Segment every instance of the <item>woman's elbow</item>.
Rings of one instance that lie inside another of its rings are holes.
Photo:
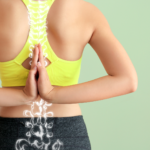
[[[131,92],[135,92],[137,90],[138,84],[138,78],[136,74],[134,77],[130,78],[130,81],[129,85],[131,88]]]

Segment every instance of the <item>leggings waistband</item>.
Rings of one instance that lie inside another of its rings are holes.
[[[63,117],[49,117],[43,118],[45,117],[41,117],[40,116],[41,120],[45,121],[43,120],[53,121],[58,123],[61,122],[65,122],[73,120],[82,119],[83,119],[83,115],[79,115],[77,116]],[[0,116],[0,122],[11,123],[23,123],[27,121],[30,121],[31,119],[36,120],[40,117],[32,117],[33,118],[29,117],[25,117],[15,118],[4,117]]]

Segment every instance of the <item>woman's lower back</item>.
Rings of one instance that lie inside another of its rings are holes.
[[[37,101],[30,103],[32,104],[18,106],[8,107],[0,107],[0,116],[3,117],[11,117],[15,118],[26,117],[36,117],[43,116],[44,118],[45,114],[47,117],[65,117],[76,116],[81,115],[81,110],[79,104],[55,104],[49,103],[40,98],[40,95],[38,99],[37,100]],[[17,89],[21,89],[24,87],[17,87]]]

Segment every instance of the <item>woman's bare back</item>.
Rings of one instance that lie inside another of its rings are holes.
[[[65,60],[73,61],[79,59],[83,53],[84,48],[90,39],[93,32],[93,25],[91,21],[90,22],[91,17],[88,8],[90,8],[90,4],[82,0],[55,0],[48,13],[47,18],[48,25],[47,26],[48,40],[53,50],[58,57]],[[0,62],[8,61],[13,59],[17,56],[24,46],[26,42],[29,32],[30,26],[29,28],[27,8],[21,0],[0,0],[0,21],[1,19],[0,28]],[[53,117],[63,117],[81,115],[81,110],[78,104],[53,104],[46,110],[54,113]],[[0,116],[9,117],[24,117],[23,111],[31,109],[29,105],[21,105],[23,106],[9,107],[0,107]],[[31,69],[29,64],[30,58],[27,58],[21,65],[27,69]],[[21,89],[24,87],[1,87],[4,88],[17,88]],[[39,108],[36,105],[34,111],[38,111]],[[50,63],[47,58],[46,60],[48,63],[47,67]],[[37,101],[40,101],[40,96],[39,98]]]

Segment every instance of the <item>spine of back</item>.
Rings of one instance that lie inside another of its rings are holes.
[[[31,106],[31,110],[24,110],[22,114],[26,117],[31,117],[31,120],[25,122],[25,126],[30,130],[26,133],[27,139],[23,138],[18,139],[16,142],[15,146],[15,150],[24,150],[25,146],[27,149],[32,148],[30,147],[42,150],[47,150],[51,148],[53,150],[60,150],[60,149],[63,144],[63,142],[58,139],[51,146],[51,138],[53,137],[53,133],[51,131],[52,126],[53,128],[54,123],[53,121],[49,122],[47,121],[47,117],[53,117],[54,113],[51,111],[47,112],[47,108],[51,106],[53,104],[47,102],[42,99],[39,100],[41,101],[36,101],[29,104]],[[30,0],[29,0],[30,2],[28,6],[27,5],[28,11],[28,15],[30,28],[29,39],[30,47],[29,45],[29,50],[30,52],[29,57],[32,58],[33,54],[33,49],[35,48],[34,44],[41,43],[42,47],[42,50],[45,51],[47,47],[44,44],[46,41],[44,37],[47,36],[47,32],[45,32],[45,29],[47,29],[46,17],[49,9],[49,7],[47,4],[47,0],[46,2],[42,1],[43,2],[38,1],[34,2]],[[48,57],[47,53],[43,52],[43,56]],[[31,66],[32,61],[28,62]],[[46,139],[46,144],[43,139]],[[37,111],[37,106],[38,108],[39,111]]]

